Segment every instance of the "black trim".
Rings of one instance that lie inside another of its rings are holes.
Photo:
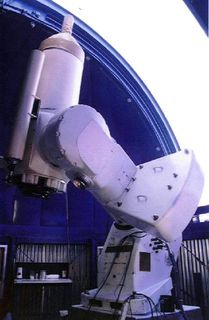
[[[114,225],[116,229],[121,230],[125,230],[123,231],[127,230],[130,230],[134,228],[133,226],[129,225],[122,225],[115,222]]]
[[[105,252],[108,253],[114,253],[127,252],[131,252],[133,248],[133,245],[123,245],[119,246],[110,246],[106,248]]]

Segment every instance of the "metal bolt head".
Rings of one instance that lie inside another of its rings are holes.
[[[159,217],[158,215],[153,215],[153,220],[156,221],[160,218]]]

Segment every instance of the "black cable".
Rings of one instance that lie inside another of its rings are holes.
[[[118,302],[123,288],[124,288],[124,284],[126,279],[127,274],[131,259],[132,255],[132,251],[134,246],[135,240],[134,238],[138,238],[139,239],[145,237],[147,234],[142,231],[135,231],[121,239],[120,244],[121,245],[129,238],[131,238],[133,242],[132,245],[132,249],[129,256],[128,263],[127,262],[126,267],[123,275],[122,276],[122,282],[120,290],[118,294],[118,296],[116,300],[116,304]],[[139,237],[136,235],[139,233],[143,233],[143,235]],[[115,312],[113,314],[113,320],[114,320],[116,309]],[[125,302],[126,301],[122,302],[125,303]]]
[[[147,234],[142,231],[135,231],[130,234],[121,239],[121,240],[120,244],[122,245],[125,241],[126,239],[131,238],[133,242],[132,245],[132,249],[129,256],[128,263],[127,262],[126,267],[121,279],[122,279],[122,282],[118,296],[116,300],[116,304],[119,301],[122,290],[124,288],[124,284],[126,279],[127,274],[131,259],[132,255],[132,251],[134,246],[135,240],[134,238],[138,238],[139,239],[145,237]],[[137,236],[138,232],[139,233],[144,235],[138,236]],[[114,312],[113,314],[113,320],[114,318]],[[122,302],[125,303],[125,302],[126,301]],[[121,283],[121,280],[120,281]],[[115,311],[116,313],[116,310]]]
[[[116,252],[114,256],[110,267],[105,277],[100,286],[96,292],[92,299],[92,303],[91,301],[89,301],[89,305],[87,311],[87,318],[83,319],[86,320],[89,318],[90,311],[92,307],[93,300],[95,300],[97,296],[104,286],[111,272],[115,262],[116,258],[118,258],[118,252]],[[130,238],[137,238],[139,239],[145,237],[147,234],[143,231],[142,231],[138,230],[140,231],[135,231],[125,236],[119,241],[118,246],[122,246],[127,239]],[[128,262],[126,265],[126,268],[124,273],[122,277],[123,281],[119,294],[116,300],[116,302],[118,302],[121,292],[123,288],[127,273],[131,258],[131,254],[130,254]],[[137,236],[137,234],[142,234],[141,236]],[[131,252],[132,254],[132,251]]]
[[[118,258],[118,252],[116,252],[114,256],[110,267],[105,277],[100,286],[96,292],[92,299],[92,303],[94,299],[96,299],[97,296],[100,291],[101,291],[105,284],[111,272],[115,262],[116,258]],[[126,240],[127,239],[131,236],[135,235],[139,233],[145,233],[141,231],[136,231],[132,233],[127,235],[121,239],[118,245],[121,246]],[[90,300],[89,305],[89,306],[87,310],[87,318],[89,317],[89,314],[92,307],[92,304]],[[140,237],[143,237],[147,234],[144,235]],[[87,319],[83,319],[86,320],[88,320]]]
[[[24,256],[30,260],[30,262],[35,263],[35,262],[29,255],[25,253],[23,249],[21,249],[18,245],[17,250],[18,251],[22,252],[23,256]]]
[[[146,298],[150,306],[150,308],[152,312],[152,317],[154,317],[154,315],[153,311],[155,311],[157,319],[162,319],[161,317],[161,313],[158,309],[157,306],[152,299],[152,298],[142,293],[138,294],[141,295]],[[163,316],[165,317],[164,313]]]
[[[179,305],[181,313],[182,313],[184,320],[189,320],[184,311],[179,287],[179,282],[178,275],[179,277],[177,265],[173,254],[170,249],[170,248],[166,242],[160,241],[165,244],[164,245],[168,251],[169,255],[174,271],[175,271],[176,299]],[[124,285],[127,274],[128,268],[131,260],[132,252],[131,250],[130,254],[129,259],[121,279],[122,279],[122,282],[120,290],[117,297],[116,302],[118,302],[123,288],[124,288]],[[118,253],[116,253],[112,261],[111,265],[105,278],[99,289],[97,291],[93,299],[95,299],[97,295],[102,289],[106,282],[112,270],[115,260],[118,256]],[[153,306],[155,309],[155,311],[158,318],[160,317],[161,319],[161,315],[159,315],[159,312],[153,300],[149,297],[143,294],[140,294],[146,298],[150,306],[150,310],[152,318],[154,317],[153,310]],[[126,236],[120,240],[119,245],[121,245],[129,238],[139,238],[146,236],[146,234],[140,237],[137,236],[137,233],[143,233],[139,231],[130,234]],[[166,314],[163,314],[163,317],[166,318]],[[117,314],[113,313],[113,317],[117,316],[115,315]],[[130,306],[130,302],[129,300],[129,304]],[[89,311],[91,307],[92,306],[90,306]]]
[[[118,253],[115,253],[115,254],[112,261],[111,265],[102,283],[96,292],[92,299],[92,303],[91,301],[89,301],[89,305],[87,311],[87,319],[86,318],[82,320],[87,320],[89,319],[89,317],[90,311],[92,307],[93,300],[95,300],[97,295],[101,291],[105,284],[112,270],[114,264],[117,257]]]
[[[146,298],[150,307],[151,317],[151,319],[154,319],[154,314],[152,305],[152,303],[155,308],[155,305],[152,299],[144,294],[142,293],[137,293],[136,291],[136,294],[145,298],[145,300]]]
[[[162,319],[162,314],[165,320],[166,319],[166,315],[159,310],[160,309],[159,306],[159,302],[158,302],[157,306],[152,299],[151,298],[152,297],[148,297],[148,299],[151,299],[150,300],[153,305],[157,318],[158,319]]]
[[[189,252],[200,264],[208,270],[209,270],[209,266],[205,264],[201,259],[200,261],[200,258],[191,251],[188,247],[183,244],[183,243],[182,241],[181,246],[187,250],[187,252]]]
[[[126,278],[128,270],[132,256],[132,253],[135,241],[134,237],[132,235],[134,234],[130,234],[130,236],[133,242],[132,244],[133,246],[132,245],[132,250],[130,252],[128,261],[126,265],[126,267],[122,276],[122,283],[121,285],[120,285],[121,279],[119,283],[120,287],[120,289],[118,295],[118,296],[115,302],[118,303],[118,302],[120,298],[121,293],[124,287],[124,285]],[[113,314],[113,318],[114,320],[116,310],[116,308]]]
[[[157,307],[152,299],[144,294],[140,293],[135,293],[138,295],[140,295],[146,298],[149,304],[150,308],[151,317],[154,319],[159,318],[157,319],[161,319],[161,313],[163,312],[158,311],[157,308]],[[129,304],[130,314],[132,318],[133,316],[133,314],[131,306],[131,298],[134,298],[134,295],[131,295],[127,300]],[[163,313],[164,320],[165,319],[167,319],[167,318],[166,314]],[[155,316],[153,312],[153,308],[154,306],[155,310],[156,316]],[[153,303],[153,307],[152,306]],[[159,314],[160,312],[160,316]],[[126,300],[125,301],[126,303]]]
[[[105,284],[111,272],[115,261],[118,256],[118,255],[117,251],[114,256],[110,267],[103,281],[95,295],[94,298],[95,299],[97,295],[101,290]],[[128,235],[121,239],[118,245],[119,246],[123,245],[123,244],[127,238],[128,239],[131,236],[138,233],[142,233],[139,231],[135,232],[134,232]],[[144,237],[143,235],[142,237]]]
[[[164,245],[168,251],[170,260],[172,264],[174,272],[175,272],[175,287],[176,299],[179,305],[180,310],[184,319],[185,320],[189,320],[183,308],[182,300],[181,296],[181,292],[179,286],[179,276],[177,264],[175,260],[174,254],[171,251],[169,245],[165,242],[164,242],[159,239]],[[157,315],[157,317],[159,317],[157,307],[154,302],[151,298],[143,294],[140,295],[142,295],[146,298],[148,302],[152,303],[155,309],[155,311]],[[165,316],[167,315],[163,314],[164,317],[167,317]],[[152,315],[153,317],[153,314]],[[161,315],[160,316],[161,318]]]
[[[167,248],[169,255],[169,257],[173,267],[174,287],[175,297],[178,304],[178,306],[184,319],[185,320],[189,320],[189,319],[186,314],[183,307],[183,301],[179,284],[180,284],[180,280],[179,275],[177,263],[176,263],[174,255],[171,251],[169,246],[168,243],[164,242],[166,248]]]

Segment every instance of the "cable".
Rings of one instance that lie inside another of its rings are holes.
[[[182,241],[181,246],[189,252],[200,264],[208,270],[209,270],[209,266],[205,264],[201,259],[200,261],[200,258],[191,251],[188,247],[183,244],[183,243]]]
[[[142,297],[146,298],[150,307],[151,317],[151,319],[154,319],[154,316],[152,304],[153,304],[154,308],[155,306],[155,305],[153,301],[150,297],[146,296],[145,294],[136,292],[136,294],[135,292],[132,296],[134,299],[134,295],[142,296]]]
[[[135,241],[134,237],[131,236],[134,234],[130,234],[130,236],[133,242],[132,244],[133,246],[132,245],[132,250],[130,252],[128,262],[126,265],[126,267],[123,274],[121,279],[119,283],[119,285],[122,279],[122,284],[120,285],[120,289],[118,295],[118,296],[115,302],[118,303],[118,302],[120,298],[121,293],[124,287],[124,285],[126,278],[127,274],[131,259],[132,255],[132,253]],[[113,314],[113,318],[114,320],[116,310],[116,308]]]
[[[97,296],[104,286],[107,281],[108,278],[111,273],[113,267],[115,263],[115,261],[118,257],[120,253],[116,252],[114,256],[109,269],[105,277],[100,286],[96,292],[92,299],[92,303],[90,300],[89,305],[87,311],[87,319],[89,316],[89,314],[92,307],[93,300],[96,299]],[[118,246],[122,246],[127,239],[130,238],[131,238],[133,242],[133,247],[135,242],[134,238],[138,238],[139,239],[145,237],[147,234],[143,231],[135,231],[125,236],[119,241]],[[130,253],[129,259],[123,274],[120,280],[121,281],[122,279],[122,284],[117,298],[115,302],[118,302],[119,299],[123,288],[124,286],[125,281],[132,255],[132,250]],[[139,234],[142,236],[137,236]],[[114,317],[114,312],[113,315]]]
[[[124,284],[126,279],[127,274],[131,259],[132,255],[132,251],[134,246],[135,240],[134,238],[138,238],[139,239],[145,237],[147,234],[142,231],[135,231],[121,239],[120,244],[121,245],[129,238],[133,239],[132,240],[132,249],[129,256],[128,263],[127,262],[126,267],[121,279],[122,279],[122,282],[118,296],[116,300],[116,304],[118,302],[123,288],[124,288]],[[140,233],[140,234],[143,233],[143,235],[139,237],[136,235]],[[115,311],[113,314],[113,318],[114,320],[116,310]],[[125,303],[124,301],[123,303]]]
[[[179,284],[180,282],[178,269],[177,264],[175,260],[174,254],[172,253],[168,244],[169,243],[164,242],[164,244],[168,251],[170,260],[172,264],[173,268],[173,273],[174,279],[173,284],[174,282],[174,287],[175,297],[181,312],[184,319],[185,320],[189,320],[189,319],[186,314],[183,308],[183,304],[180,287]]]
[[[131,299],[134,299],[134,295],[136,294],[143,297],[147,300],[148,303],[150,308],[151,318],[152,319],[154,320],[159,319],[159,320],[163,318],[161,318],[161,313],[157,308],[157,307],[152,299],[148,296],[142,293],[135,292],[137,293],[133,294],[127,298],[124,302],[124,303],[127,302],[129,303],[129,307],[131,318],[133,317],[133,314],[131,306]],[[167,318],[165,314],[164,313],[163,316],[166,320]],[[156,314],[155,316],[154,314],[154,309]]]
[[[157,316],[157,319],[162,319],[161,315],[163,313],[159,311],[156,304],[154,302],[150,297],[142,293],[137,293],[135,294],[140,295],[147,299],[148,303],[149,303],[150,307],[151,314],[153,319],[156,319]],[[166,319],[167,318],[165,314],[163,314],[163,317]],[[155,317],[153,311],[155,311],[156,315]]]
[[[165,242],[164,242],[159,239],[164,245],[164,246],[168,251],[170,260],[172,264],[174,272],[175,280],[174,278],[175,288],[174,286],[176,299],[177,302],[184,320],[189,320],[183,308],[179,285],[179,275],[177,266],[174,255],[171,251],[169,245]],[[158,319],[162,319],[162,315],[165,319],[167,318],[165,314],[160,312],[157,308],[157,306],[151,298],[141,293],[140,295],[146,298],[148,303],[149,303],[151,315],[152,319],[154,319],[154,315],[153,310],[155,310],[156,315]],[[119,300],[123,289],[131,259],[132,255],[132,249],[130,252],[129,258],[127,263],[123,274],[119,282],[120,288],[117,298],[115,302],[117,303]],[[100,291],[101,291],[105,284],[111,272],[116,259],[120,253],[116,252],[114,256],[110,267],[102,283],[93,298],[94,300]],[[133,246],[135,241],[134,238],[142,238],[146,236],[146,234],[140,235],[142,236],[137,236],[137,234],[141,234],[143,232],[137,231],[134,232],[126,236],[121,239],[118,245],[123,245],[125,241],[129,238],[131,238]],[[131,315],[132,315],[131,304],[130,305],[131,297],[128,297],[123,303],[127,302],[128,301],[130,308]],[[114,320],[115,319],[116,313],[116,308],[112,316]],[[89,312],[92,306],[90,302],[88,310]]]
[[[115,253],[115,254],[112,261],[111,265],[102,283],[91,300],[92,300],[92,302],[90,301],[89,300],[89,305],[87,311],[87,319],[86,318],[82,320],[85,320],[89,319],[90,309],[91,311],[93,301],[94,299],[95,301],[96,297],[100,291],[101,291],[105,284],[112,270],[114,264],[117,257],[117,254],[119,253]]]
[[[114,256],[110,267],[105,277],[96,294],[94,297],[94,300],[98,294],[101,290],[105,284],[111,272],[115,261],[118,256],[118,252],[116,252]],[[119,246],[123,245],[123,243],[124,243],[126,239],[135,234],[140,233],[140,231],[138,232],[139,231],[135,232],[134,232],[128,235],[121,239],[118,245]]]
[[[109,269],[102,282],[92,299],[92,302],[90,300],[89,305],[89,306],[87,310],[87,318],[89,315],[90,311],[92,307],[92,304],[93,300],[96,299],[97,296],[104,286],[111,272],[114,265],[115,261],[118,256],[118,252],[115,252],[115,254],[112,261]],[[123,244],[128,237],[131,237],[129,236],[133,234],[129,234],[130,235],[128,235],[121,239],[118,245],[119,246],[123,245]],[[139,231],[135,232],[132,233],[134,234],[137,233],[142,233]]]
[[[23,249],[19,248],[21,247],[19,246],[17,247],[17,251],[18,251],[22,252],[23,256],[24,256],[30,260],[30,262],[34,262],[33,263],[35,262],[29,255],[25,253]]]
[[[120,283],[122,279],[122,284],[120,286],[120,290],[118,294],[118,296],[116,300],[116,304],[119,301],[121,293],[124,287],[124,285],[126,278],[127,274],[131,259],[132,255],[133,248],[134,246],[135,240],[134,238],[140,239],[146,236],[147,234],[145,232],[141,231],[137,231],[133,232],[122,239],[121,240],[121,244],[123,244],[124,243],[126,239],[131,238],[132,242],[132,250],[130,252],[129,258],[127,263],[126,266],[125,270],[119,283]],[[137,236],[138,232],[139,233],[144,235],[138,236]],[[113,320],[115,315],[113,312]],[[125,303],[126,299],[125,301],[122,303]]]

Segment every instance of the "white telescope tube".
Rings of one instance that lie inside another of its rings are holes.
[[[64,20],[62,30],[62,32],[54,35],[41,42],[40,49],[45,53],[45,59],[43,68],[37,92],[37,94],[41,100],[41,111],[51,113],[54,115],[71,106],[78,104],[79,99],[81,82],[84,60],[84,51],[71,34],[73,25],[73,16],[67,16]]]
[[[32,111],[40,78],[44,61],[44,57],[45,57],[44,53],[39,50],[33,50],[31,57],[26,75],[25,82],[23,88],[22,95],[18,107],[18,113],[16,119],[12,137],[10,145],[7,153],[7,157],[13,158],[17,159],[22,160],[23,156],[29,127],[31,118]]]

